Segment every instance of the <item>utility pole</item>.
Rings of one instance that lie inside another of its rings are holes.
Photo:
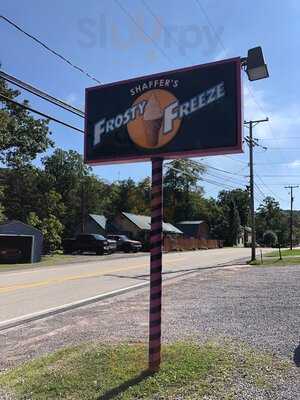
[[[255,216],[255,212],[254,189],[254,177],[253,154],[253,147],[259,146],[257,139],[253,139],[253,127],[260,123],[269,121],[267,117],[266,119],[258,120],[253,121],[253,120],[248,121],[244,121],[244,125],[249,126],[249,136],[245,137],[245,141],[246,141],[249,147],[249,157],[250,179],[250,202],[251,224],[252,233],[251,236],[251,261],[256,261],[256,237]]]
[[[293,200],[294,202],[293,193],[293,189],[295,188],[299,188],[299,186],[295,186],[289,185],[291,186],[285,186],[286,189],[290,189],[290,250],[294,249],[293,248]]]

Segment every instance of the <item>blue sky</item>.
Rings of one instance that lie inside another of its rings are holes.
[[[91,0],[84,2],[77,0],[53,0],[49,2],[34,0],[1,0],[0,13],[11,19],[28,31],[105,83],[235,56],[245,56],[249,48],[261,45],[269,68],[270,79],[249,83],[244,76],[244,115],[246,119],[259,119],[268,116],[271,121],[255,128],[255,137],[261,138],[260,144],[268,147],[267,152],[260,148],[255,148],[255,161],[257,206],[265,194],[275,196],[283,208],[289,208],[288,191],[283,187],[289,184],[300,184],[300,122],[298,90],[300,86],[300,76],[298,72],[298,60],[300,3],[296,0],[253,0],[249,2],[234,0],[223,2],[216,0],[188,0],[184,2],[177,0]],[[54,56],[23,35],[5,22],[0,19],[0,60],[3,70],[80,108],[84,106],[84,89],[95,83]],[[208,168],[208,178],[220,182],[225,189],[231,186],[241,187],[246,184],[248,153],[246,147],[243,155],[206,157],[204,163],[239,175],[224,174]],[[141,163],[95,167],[94,172],[101,177],[111,181],[131,177],[137,181],[150,174],[150,163]],[[83,147],[83,135],[51,122],[51,128],[56,145],[65,149],[74,149],[82,153]],[[27,94],[32,105],[47,113],[79,127],[83,126],[82,119]],[[205,183],[206,196],[215,196],[222,187]],[[300,209],[300,189],[295,191],[295,207]],[[132,18],[145,30],[147,36],[138,29]],[[151,12],[158,17],[165,29],[164,31]]]

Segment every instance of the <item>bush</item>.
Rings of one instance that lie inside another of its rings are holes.
[[[276,233],[270,230],[269,230],[265,232],[263,236],[263,241],[265,245],[269,247],[273,247],[277,244],[278,240]]]
[[[44,238],[44,253],[51,253],[56,250],[60,249],[61,243],[61,238],[63,230],[63,226],[59,220],[55,216],[51,214],[48,217],[41,220],[34,212],[30,212],[27,220],[28,224],[33,226],[42,231]]]

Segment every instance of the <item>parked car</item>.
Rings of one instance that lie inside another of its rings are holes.
[[[107,238],[112,239],[117,241],[117,250],[126,252],[127,253],[132,252],[136,252],[140,251],[142,247],[142,243],[139,241],[132,240],[127,237],[126,235],[107,235]]]
[[[63,240],[62,246],[65,254],[71,254],[75,252],[94,252],[99,255],[106,253],[110,253],[116,250],[117,245],[115,241],[106,239],[104,236],[97,234],[78,234],[75,238],[67,239]]]

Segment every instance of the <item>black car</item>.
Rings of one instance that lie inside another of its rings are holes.
[[[107,238],[112,239],[117,241],[117,250],[126,252],[127,253],[132,252],[136,252],[140,251],[142,247],[142,243],[141,242],[129,239],[126,235],[107,235]]]
[[[81,252],[79,253],[88,252],[94,252],[99,255],[101,255],[105,253],[109,253],[114,251],[117,245],[111,241],[107,239],[103,236],[98,234],[78,234],[75,238],[69,239],[65,239],[62,244],[63,248],[65,254],[70,254],[76,252]]]

